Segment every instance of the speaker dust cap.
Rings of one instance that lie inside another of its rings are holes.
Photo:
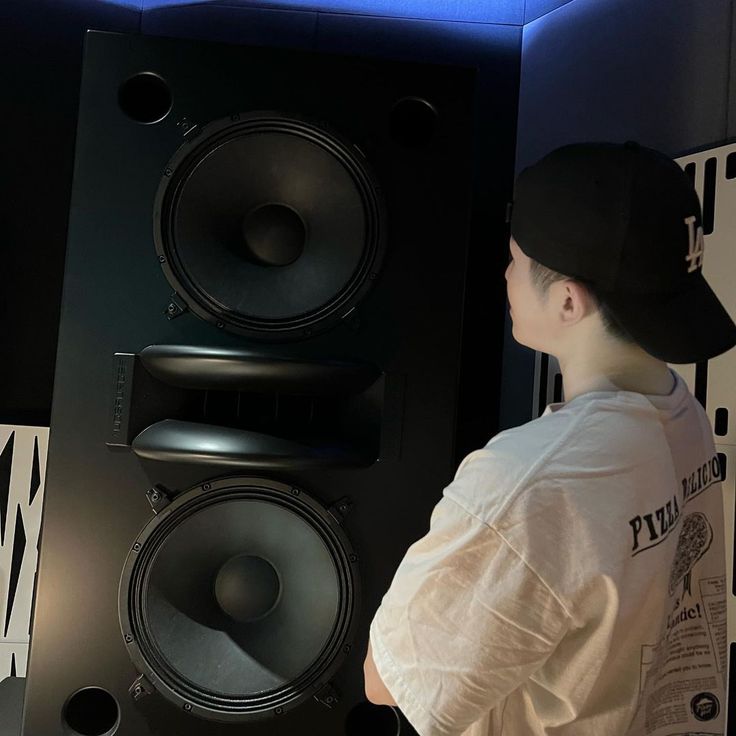
[[[255,477],[227,477],[184,492],[151,520],[133,543],[121,575],[118,604],[121,629],[131,660],[157,691],[177,706],[205,719],[230,722],[262,719],[278,715],[311,698],[339,667],[350,648],[360,602],[356,555],[336,519],[314,499],[287,484]]]
[[[266,111],[231,116],[194,129],[166,166],[156,197],[154,208],[154,239],[165,276],[193,313],[228,330],[254,338],[272,341],[298,340],[331,328],[367,294],[379,272],[386,247],[386,207],[379,183],[359,149],[333,130],[298,116]]]

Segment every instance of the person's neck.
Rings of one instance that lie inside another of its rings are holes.
[[[563,379],[563,389],[565,401],[569,401],[579,395],[593,391],[629,391],[651,395],[668,395],[674,388],[676,381],[667,364],[643,353],[628,361],[620,359],[608,362],[602,361],[568,360],[558,357]]]

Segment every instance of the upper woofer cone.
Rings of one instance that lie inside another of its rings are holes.
[[[381,268],[386,245],[386,208],[378,180],[358,148],[334,131],[303,118],[268,111],[232,116],[195,130],[167,164],[154,203],[154,237],[160,261],[168,280],[193,312],[223,328],[263,340],[296,340],[330,329],[360,301],[371,288]]]

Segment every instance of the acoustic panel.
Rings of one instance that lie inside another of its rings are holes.
[[[0,680],[9,676],[25,677],[30,633],[30,625],[43,501],[49,432],[48,428],[38,427],[0,425]]]

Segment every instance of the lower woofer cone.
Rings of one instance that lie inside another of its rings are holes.
[[[267,479],[243,479],[214,481],[206,492],[200,486],[183,494],[151,520],[133,544],[121,578],[119,604],[121,626],[131,659],[165,697],[190,707],[194,714],[217,720],[243,720],[312,697],[314,684],[321,682],[338,666],[353,625],[357,593],[356,558],[339,524],[318,502],[288,486]]]

